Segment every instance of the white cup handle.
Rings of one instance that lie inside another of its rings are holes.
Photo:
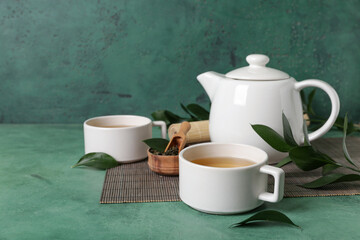
[[[334,124],[339,113],[340,107],[340,103],[338,95],[334,89],[327,83],[323,81],[314,79],[308,79],[310,80],[306,80],[299,82],[295,83],[295,90],[299,91],[306,87],[315,87],[319,88],[323,90],[327,93],[330,98],[331,104],[332,106],[331,113],[328,119],[322,127],[321,127],[317,130],[309,134],[309,140],[311,141],[316,139],[320,137],[330,130],[333,125]]]
[[[166,135],[167,127],[165,122],[163,121],[153,121],[152,124],[152,126],[160,126],[161,128],[161,134],[162,138],[166,139]]]
[[[283,199],[284,187],[285,174],[284,171],[280,168],[274,167],[269,165],[265,165],[260,168],[260,172],[263,173],[271,175],[274,177],[274,193],[264,192],[262,193],[257,197],[261,200],[274,203],[278,202]]]

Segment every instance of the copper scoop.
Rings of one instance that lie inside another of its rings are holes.
[[[165,150],[165,152],[170,148],[177,145],[179,152],[185,147],[186,141],[186,133],[190,130],[191,126],[189,122],[185,121],[181,123],[179,131],[172,136],[172,138],[167,146]]]

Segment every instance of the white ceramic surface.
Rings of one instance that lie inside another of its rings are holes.
[[[147,145],[141,141],[152,138],[152,126],[160,126],[162,131],[162,137],[166,139],[166,124],[162,121],[155,121],[153,122],[148,118],[140,116],[128,115],[113,115],[111,116],[104,116],[92,118],[85,121],[83,125],[84,131],[85,153],[98,152],[104,152],[112,156],[119,162],[133,162],[141,160],[147,157]],[[132,127],[120,128],[115,128],[97,127],[100,126],[113,126],[115,125],[129,125]]]
[[[290,78],[288,74],[279,70],[267,67],[266,66],[270,59],[266,55],[258,54],[253,54],[248,56],[247,56],[246,60],[249,64],[249,66],[244,67],[233,70],[227,73],[226,76],[228,78],[246,80],[274,80],[285,79]]]
[[[213,214],[232,214],[244,212],[251,210],[261,205],[264,201],[275,202],[279,202],[283,197],[285,173],[282,169],[266,165],[268,158],[267,154],[263,150],[249,145],[238,144],[204,143],[191,146],[183,150],[179,156],[179,185],[180,197],[182,201],[191,207],[200,211]],[[221,157],[221,156],[245,158],[254,161],[256,164],[247,167],[227,168],[218,168],[199,165],[190,161],[200,158],[213,157]],[[267,174],[274,176],[274,193],[267,192]]]
[[[334,123],[338,115],[340,107],[340,103],[337,93],[330,85],[323,81],[314,79],[297,82],[293,77],[283,78],[289,75],[278,70],[265,67],[265,65],[269,60],[267,56],[259,54],[254,54],[247,57],[250,66],[234,70],[225,75],[213,72],[207,72],[200,75],[197,78],[204,88],[210,98],[212,103],[210,113],[210,123],[209,128],[211,141],[215,142],[234,143],[242,143],[256,146],[266,151],[271,162],[286,156],[272,148],[255,133],[250,124],[261,124],[266,125],[272,128],[282,135],[282,113],[283,111],[290,123],[295,140],[299,143],[303,143],[303,113],[301,99],[299,92],[306,87],[317,87],[322,89],[329,95],[332,107],[330,116],[325,124],[319,129],[309,135],[310,141],[320,137],[328,131]]]

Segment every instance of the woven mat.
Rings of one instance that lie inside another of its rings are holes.
[[[181,201],[178,194],[178,177],[166,176],[161,176],[156,174],[149,170],[146,160],[141,162],[126,164],[107,170],[102,193],[100,203],[117,203],[148,202]],[[329,196],[342,195],[353,195],[360,194],[360,182],[354,182],[338,183],[329,185],[320,189],[307,189],[296,186],[312,181],[321,176],[321,169],[308,172],[304,172],[299,169],[292,163],[283,167],[286,174],[285,181],[285,188],[284,197],[291,197]],[[338,162],[347,164],[342,151],[342,138],[325,138],[313,142],[313,145],[319,150],[326,153]],[[354,137],[347,137],[347,148],[352,158],[356,163],[360,164],[360,138]],[[269,176],[268,186],[270,192],[273,187],[273,178]],[[340,171],[346,173],[351,173],[346,171]]]

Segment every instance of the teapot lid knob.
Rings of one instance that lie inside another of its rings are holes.
[[[265,66],[269,61],[269,57],[265,55],[261,54],[251,54],[246,57],[246,61],[248,62],[250,66],[265,67]]]
[[[269,61],[269,57],[265,55],[261,54],[251,54],[246,57],[246,61],[250,64],[247,66],[233,70],[224,75],[228,78],[240,80],[255,80],[259,81],[268,80],[280,80],[289,78],[288,74],[279,70],[268,67],[265,66]]]

